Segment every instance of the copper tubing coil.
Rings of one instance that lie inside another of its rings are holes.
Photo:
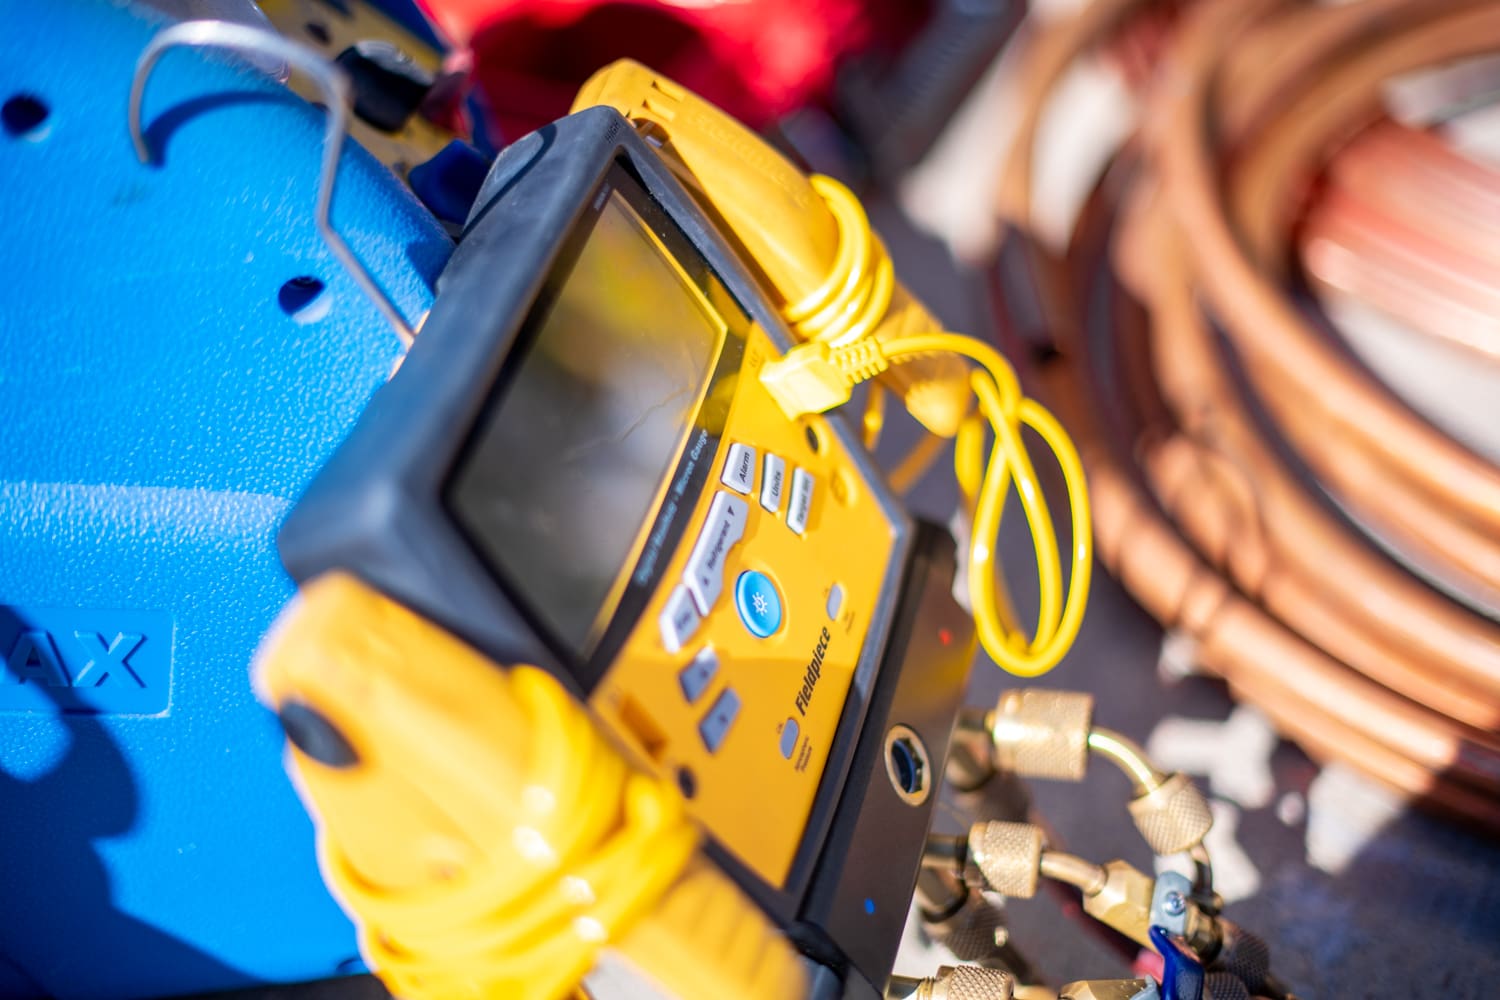
[[[1193,284],[1235,348],[1253,389],[1283,436],[1338,501],[1430,571],[1492,606],[1500,606],[1500,472],[1418,418],[1371,377],[1350,364],[1285,296],[1272,261],[1285,258],[1287,212],[1266,211],[1331,145],[1380,115],[1380,85],[1394,74],[1500,47],[1500,6],[1424,0],[1402,18],[1399,4],[1362,24],[1355,45],[1325,53],[1305,88],[1291,96],[1270,94],[1282,110],[1253,136],[1233,136],[1240,150],[1232,166],[1218,161],[1205,133],[1213,65],[1234,33],[1244,30],[1246,11],[1280,5],[1264,0],[1245,4],[1205,4],[1187,24],[1173,63],[1174,85],[1156,109],[1164,124],[1152,149],[1166,199],[1181,229],[1191,234]],[[1216,174],[1230,166],[1229,188],[1221,197]],[[1375,6],[1366,1],[1342,10]]]
[[[1317,756],[1342,758],[1439,808],[1500,828],[1500,742],[1492,736],[1500,710],[1500,629],[1413,578],[1312,497],[1263,438],[1235,379],[1226,371],[1199,299],[1227,329],[1245,317],[1226,314],[1225,302],[1263,318],[1267,289],[1300,329],[1276,334],[1293,346],[1305,323],[1270,282],[1295,217],[1290,178],[1378,110],[1374,85],[1388,73],[1500,45],[1500,11],[1464,3],[1370,1],[1319,9],[1284,3],[1206,3],[1193,11],[1155,100],[1170,106],[1170,118],[1147,117],[1143,170],[1108,226],[1118,268],[1146,308],[1140,351],[1116,330],[1122,374],[1101,378],[1089,371],[1080,318],[1069,313],[1088,272],[1062,266],[1028,241],[1035,289],[1061,353],[1043,366],[1043,381],[1081,447],[1094,491],[1100,555],[1152,613],[1198,638],[1201,659]],[[1099,42],[1143,3],[1105,0],[1065,27],[1027,75],[1029,106],[1020,134],[1032,139],[1048,90],[1071,58]],[[1240,257],[1234,277],[1216,274],[1217,292],[1204,286],[1224,247],[1205,253],[1200,218],[1219,190],[1212,179],[1194,197],[1178,190],[1202,180],[1183,145],[1197,142],[1211,119],[1220,145],[1238,151],[1225,198],[1237,214],[1212,220]],[[1030,202],[1030,148],[1022,144],[1008,163],[1000,188],[1000,210],[1020,226],[1011,239],[1023,239]],[[1289,391],[1275,378],[1303,357],[1284,343],[1287,356],[1268,363],[1253,347],[1247,360],[1252,388]],[[1144,419],[1144,428],[1111,436],[1097,403],[1123,396]],[[1208,90],[1213,69],[1214,116],[1201,122],[1186,113],[1193,89]],[[1328,432],[1323,412],[1300,418],[1304,432],[1294,443]],[[1315,112],[1299,92],[1339,105],[1343,119]],[[1326,451],[1353,450],[1360,445],[1347,434],[1330,436]],[[1448,443],[1479,476],[1496,472]],[[1075,235],[1073,257],[1087,256],[1085,225]],[[1232,286],[1249,269],[1258,287],[1249,292]],[[1436,435],[1404,411],[1399,414],[1419,435]],[[1369,461],[1385,479],[1400,478],[1400,471]],[[1374,410],[1394,404],[1376,387]]]
[[[1313,286],[1325,295],[1342,293],[1367,302],[1418,334],[1472,351],[1477,360],[1500,366],[1500,171],[1463,156],[1428,131],[1385,122],[1372,127],[1340,151],[1296,232],[1300,259]]]
[[[1287,171],[1305,167],[1331,142],[1379,113],[1379,85],[1389,74],[1438,59],[1484,51],[1497,11],[1472,3],[1373,0],[1330,8],[1267,0],[1202,4],[1192,10],[1178,45],[1169,71],[1146,115],[1173,213],[1192,231],[1195,285],[1234,344],[1278,430],[1339,500],[1415,562],[1481,603],[1500,608],[1500,472],[1418,419],[1373,379],[1348,364],[1281,294],[1275,235],[1293,219],[1294,198],[1283,212],[1267,211],[1265,193],[1291,187]],[[1095,42],[1148,3],[1138,0],[1100,0],[1052,38],[1044,38],[1022,84],[1026,107],[1017,150],[1029,149],[1048,90],[1085,44]],[[1234,219],[1221,199],[1201,122],[1213,119],[1256,169],[1236,162]],[[1030,210],[1030,172],[1012,157],[998,195],[1002,214],[1019,220]],[[1211,117],[1203,103],[1209,90],[1228,97]],[[1267,117],[1282,128],[1246,142]],[[1398,41],[1384,46],[1365,45],[1383,29]],[[1273,13],[1248,34],[1238,20]],[[1434,17],[1457,10],[1458,18]]]

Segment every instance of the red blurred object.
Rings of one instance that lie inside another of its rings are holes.
[[[710,100],[755,129],[797,107],[822,101],[829,92],[838,56],[864,46],[872,37],[870,10],[855,0],[475,0],[417,0],[456,47],[472,51],[474,77],[507,141],[566,113],[577,89],[594,71],[622,56],[637,59]]]

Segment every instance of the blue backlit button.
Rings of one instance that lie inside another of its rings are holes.
[[[699,699],[712,681],[719,668],[719,660],[712,647],[704,648],[679,674],[679,682],[685,698],[691,703]]]
[[[701,618],[686,587],[678,586],[665,602],[659,621],[663,644],[669,653],[676,653],[696,630],[701,622]]]
[[[722,744],[740,709],[740,698],[732,688],[726,688],[715,701],[707,716],[702,719],[699,725],[700,734],[707,749],[711,753],[716,752]]]
[[[752,490],[756,456],[755,450],[744,444],[736,443],[730,446],[721,477],[724,485],[742,494],[747,494]]]
[[[794,718],[789,717],[784,723],[780,734],[779,749],[785,759],[790,759],[796,747],[800,733],[800,727],[798,721]]]
[[[737,610],[744,624],[753,635],[762,638],[769,637],[778,630],[782,619],[782,604],[779,594],[769,577],[759,571],[746,571],[741,574],[736,582],[734,596]]]
[[[793,472],[786,519],[786,523],[790,529],[800,535],[805,532],[809,518],[814,486],[813,476],[804,469],[796,468]]]

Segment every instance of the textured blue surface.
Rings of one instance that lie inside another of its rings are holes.
[[[162,59],[147,90],[145,118],[157,165],[136,162],[124,119],[133,64],[157,25],[104,0],[0,1],[0,102],[25,93],[47,105],[49,117],[31,134],[0,138],[0,646],[27,669],[1,673],[0,756],[0,995],[142,996],[334,975],[355,954],[354,931],[321,885],[314,858],[312,828],[282,769],[280,731],[249,690],[249,661],[259,638],[292,591],[275,553],[273,534],[287,510],[390,370],[399,345],[328,252],[312,226],[322,114],[229,58],[176,49]],[[412,318],[424,311],[450,246],[435,223],[374,160],[353,148],[344,155],[333,216],[345,238]],[[322,300],[290,317],[278,302],[283,283],[303,275],[323,282]],[[36,650],[38,632],[53,642],[66,685]],[[140,666],[148,696],[132,692],[119,662]],[[168,701],[156,697],[170,670]]]

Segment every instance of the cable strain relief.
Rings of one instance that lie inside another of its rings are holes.
[[[830,353],[831,360],[855,383],[867,381],[879,375],[891,366],[878,341],[870,338],[865,338],[850,344],[835,348]]]

